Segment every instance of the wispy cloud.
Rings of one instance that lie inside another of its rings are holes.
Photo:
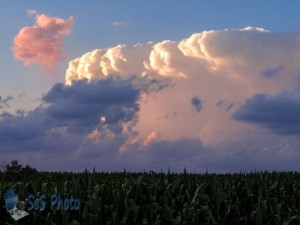
[[[125,27],[129,26],[129,23],[128,22],[120,21],[116,21],[112,23],[112,26],[117,27]]]

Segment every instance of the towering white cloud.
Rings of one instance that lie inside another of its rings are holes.
[[[66,72],[66,84],[70,85],[73,80],[87,79],[90,80],[101,79],[105,78],[108,74],[118,74],[122,75],[143,74],[145,70],[143,63],[145,58],[150,54],[151,49],[153,45],[152,43],[148,43],[144,45],[140,44],[130,47],[125,46],[127,45],[119,45],[115,47],[102,50],[97,49],[91,52],[86,53],[81,57],[77,58],[69,63],[69,66]]]
[[[71,84],[72,80],[76,80],[86,78],[90,80],[94,79],[98,79],[109,74],[118,74],[122,75],[137,74],[143,75],[148,74],[157,74],[170,77],[190,77],[196,75],[206,79],[207,76],[222,76],[242,83],[247,88],[271,92],[273,92],[292,87],[295,79],[286,79],[286,76],[295,78],[300,67],[297,59],[300,55],[300,41],[299,34],[295,33],[275,33],[259,28],[253,28],[249,27],[239,30],[205,31],[201,33],[197,33],[180,41],[173,41],[167,40],[157,43],[140,44],[130,47],[123,45],[119,45],[115,47],[102,50],[95,50],[84,55],[70,62],[66,75],[66,83]],[[277,73],[270,73],[277,70]],[[285,76],[275,76],[280,74]],[[267,75],[275,75],[271,77]]]

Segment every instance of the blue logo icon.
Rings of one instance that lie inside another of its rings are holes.
[[[13,189],[10,187],[6,192],[4,196],[5,201],[7,210],[8,211],[10,212],[11,211],[15,208],[19,200],[18,201],[18,197],[17,193],[15,193]]]
[[[23,202],[19,202],[18,194],[10,187],[6,192],[4,196],[4,198],[6,206],[7,211],[8,211],[13,219],[17,221],[18,220],[28,215],[29,214],[25,211],[16,207],[21,205],[19,204]]]

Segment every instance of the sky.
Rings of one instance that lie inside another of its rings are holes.
[[[300,170],[300,144],[300,26],[299,1],[242,1],[116,1],[42,1],[0,1],[0,26],[3,30],[0,34],[0,163],[4,164],[16,159],[40,170],[63,171],[82,171],[95,166],[98,171],[166,171],[182,172],[185,167],[188,172],[213,172],[220,173],[261,170]]]

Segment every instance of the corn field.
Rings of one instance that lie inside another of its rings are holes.
[[[47,205],[43,211],[35,210],[30,211],[28,215],[16,223],[23,224],[39,225],[43,224],[56,225],[168,225],[203,225],[207,224],[228,225],[242,224],[247,225],[252,225],[300,224],[300,173],[292,172],[264,172],[227,174],[223,175],[213,174],[200,174],[148,173],[99,173],[86,171],[82,173],[56,173],[40,172],[36,177],[26,180],[12,182],[6,181],[4,174],[0,175],[0,224],[15,224],[5,209],[4,194],[9,187],[14,188],[15,192],[19,194],[19,200],[26,200],[30,194],[38,197],[45,193]],[[52,193],[59,193],[64,197],[75,196],[80,199],[80,210],[51,210],[48,204]]]

